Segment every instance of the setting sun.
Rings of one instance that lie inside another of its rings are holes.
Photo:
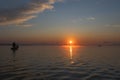
[[[69,43],[72,44],[73,43],[70,39]]]

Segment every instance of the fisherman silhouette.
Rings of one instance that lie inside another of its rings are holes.
[[[17,51],[19,47],[14,41],[12,44],[12,46],[11,50],[15,53],[16,49]]]
[[[14,47],[15,49],[16,44],[14,41],[12,44],[13,49]]]

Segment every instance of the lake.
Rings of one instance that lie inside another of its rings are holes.
[[[95,46],[20,46],[20,48],[16,51],[12,51],[10,48],[10,46],[0,46],[0,80],[120,80],[120,47],[118,46],[105,46],[101,47]]]

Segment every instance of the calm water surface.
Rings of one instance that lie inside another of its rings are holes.
[[[72,46],[20,46],[19,50],[18,50],[14,52],[10,49],[10,46],[0,46],[0,80],[120,80],[120,47],[104,46],[106,47],[90,47]]]

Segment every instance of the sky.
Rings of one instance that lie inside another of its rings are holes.
[[[68,40],[73,40],[77,43],[89,43],[110,42],[114,42],[112,43],[120,42],[120,4],[120,0],[0,0],[0,43],[9,43],[15,41],[15,42],[24,43],[40,43],[47,42],[45,43],[55,42],[64,43]]]

